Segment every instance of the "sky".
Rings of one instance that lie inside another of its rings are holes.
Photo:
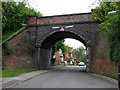
[[[80,13],[92,12],[91,11],[91,7],[88,6],[92,6],[93,9],[94,7],[94,5],[92,5],[93,3],[99,1],[97,0],[29,0],[30,4],[30,6],[37,10],[38,11],[39,11],[45,16],[59,15],[64,14]]]
[[[40,11],[43,15],[43,16],[47,16],[60,15],[67,14],[80,13],[84,13],[91,12],[91,8],[94,8],[100,4],[96,4],[98,3],[98,0],[29,0],[30,3],[29,3],[31,7],[33,7],[36,11]],[[73,47],[74,49],[80,46],[83,46],[85,48],[83,44],[80,42],[74,39],[73,39],[67,38],[69,39],[65,39],[65,44],[71,46],[69,47]],[[95,3],[94,5],[92,4]]]
[[[84,47],[82,48],[87,48],[79,41],[74,39],[68,38],[66,38],[64,43],[69,46],[72,47],[74,48],[72,49],[78,48],[80,46]]]

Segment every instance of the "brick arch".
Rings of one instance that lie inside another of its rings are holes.
[[[91,30],[92,25],[95,26],[93,25],[97,25],[93,23],[79,23],[75,24],[67,24],[53,25],[37,26],[36,30],[37,36],[35,34],[36,40],[36,44],[37,42],[40,46],[41,44],[46,38],[55,33],[62,33],[60,32],[64,33],[63,32],[71,34],[71,37],[70,35],[63,38],[63,39],[68,37],[69,39],[69,37],[74,38],[83,42],[84,45],[86,46],[85,42],[89,41],[90,39],[91,41],[91,36],[93,33]],[[61,27],[64,27],[64,31],[60,31]],[[74,26],[70,28],[65,28],[68,26]],[[60,27],[56,29],[54,29],[52,28],[55,27]],[[61,35],[60,37],[62,37]],[[33,33],[33,30],[32,31]]]
[[[84,38],[84,37],[77,33],[73,31],[56,31],[52,33],[47,33],[47,34],[43,36],[40,44],[41,44],[41,48],[49,48],[47,49],[51,48],[52,45],[58,41],[62,39],[68,38],[72,38],[78,40],[84,44],[84,46],[88,47],[87,46],[86,44],[87,40],[87,39]]]
[[[36,59],[36,64],[37,68],[42,69],[49,69],[50,67],[50,48],[54,43],[62,39],[67,38],[73,38],[78,40],[82,42],[87,48],[88,54],[88,58],[90,62],[88,62],[89,65],[87,65],[90,70],[91,66],[89,66],[91,61],[92,63],[94,58],[94,54],[95,55],[97,54],[95,52],[97,48],[98,30],[97,32],[98,23],[94,22],[91,22],[91,20],[90,13],[84,13],[82,14],[73,14],[67,15],[49,16],[43,17],[31,16],[28,20],[28,25],[31,35],[30,34],[31,42],[36,48],[36,52],[35,54],[36,56],[35,61]],[[64,30],[65,31],[60,31],[63,26]],[[74,27],[69,27],[69,26],[73,26]]]

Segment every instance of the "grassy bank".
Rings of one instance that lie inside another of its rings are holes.
[[[4,33],[2,37],[2,42],[4,42],[8,39],[16,35],[24,29],[27,27],[22,27],[22,28],[16,31],[17,32],[11,32],[13,31],[5,33]]]
[[[19,69],[7,70],[2,70],[2,77],[10,77],[17,76],[17,75],[29,72],[33,71],[37,71],[39,69],[34,69],[30,68],[28,69]]]

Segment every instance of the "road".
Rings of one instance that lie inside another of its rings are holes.
[[[36,77],[24,82],[19,84],[12,88],[117,88],[117,86],[105,80],[103,80],[99,78],[92,76],[92,75],[85,72],[84,73],[85,67],[83,66],[74,66],[70,67],[72,66],[63,67],[59,66],[59,67],[53,69],[47,73],[46,74],[40,75]]]

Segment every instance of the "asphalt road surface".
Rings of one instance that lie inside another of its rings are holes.
[[[40,75],[31,79],[19,84],[12,88],[117,88],[117,86],[112,83],[109,82],[93,76],[92,75],[85,72],[84,73],[85,67],[83,66],[71,66],[73,67],[69,66],[64,67],[58,66],[60,67],[57,67],[53,69],[47,73],[42,75]]]

